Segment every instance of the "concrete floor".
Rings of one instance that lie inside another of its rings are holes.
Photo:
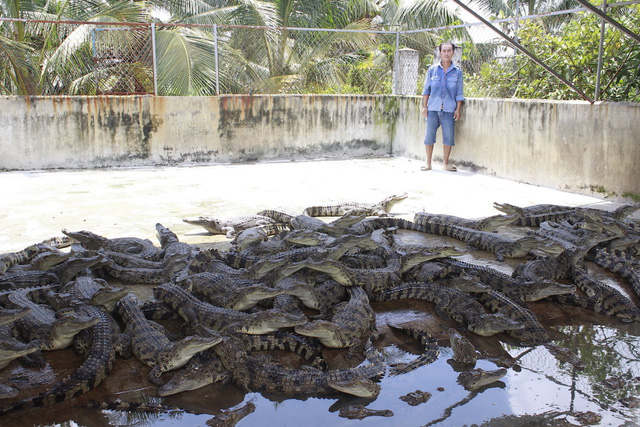
[[[609,209],[620,205],[602,199],[534,186],[465,171],[455,173],[443,171],[436,163],[434,171],[420,172],[421,161],[403,158],[334,161],[287,162],[205,166],[126,169],[7,172],[0,173],[0,188],[4,188],[0,216],[3,231],[0,235],[0,253],[12,252],[54,236],[61,236],[61,229],[88,230],[109,238],[127,236],[149,238],[156,244],[155,223],[161,223],[172,230],[186,243],[197,244],[227,240],[222,236],[211,236],[204,229],[181,222],[182,218],[205,215],[220,218],[254,214],[263,209],[277,209],[299,214],[306,206],[347,201],[377,202],[392,194],[408,193],[409,197],[391,212],[407,219],[413,219],[414,212],[444,213],[469,218],[476,218],[499,214],[491,205],[495,202],[506,202],[520,206],[542,203],[573,205],[587,205]]]

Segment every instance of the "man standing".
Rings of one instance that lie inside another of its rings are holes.
[[[449,164],[449,159],[452,148],[455,144],[454,140],[455,122],[461,117],[463,98],[463,74],[461,68],[453,63],[452,59],[456,46],[451,42],[444,42],[438,46],[441,58],[439,63],[431,66],[428,70],[422,94],[422,115],[426,118],[427,128],[424,144],[426,148],[427,164],[420,169],[424,171],[431,170],[432,157],[434,145],[436,141],[437,128],[442,127],[443,143],[443,166],[444,170],[455,172],[457,170],[455,166]]]

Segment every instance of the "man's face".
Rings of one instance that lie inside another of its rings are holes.
[[[451,59],[453,55],[453,48],[450,44],[446,43],[448,44],[443,44],[441,47],[440,54],[441,58],[446,59]]]

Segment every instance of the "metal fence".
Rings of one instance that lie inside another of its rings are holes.
[[[446,27],[406,31],[338,30],[307,28],[288,28],[215,25],[139,24],[21,20],[33,34],[46,35],[47,43],[36,44],[34,54],[41,58],[38,92],[45,95],[147,94],[184,96],[247,93],[339,93],[388,94],[393,92],[395,57],[400,48],[414,49],[419,55],[415,94],[420,94],[425,69],[438,59],[436,46],[444,40],[454,40],[460,46],[453,60],[461,64],[466,76],[465,89],[469,96],[500,97],[532,97],[530,92],[537,83],[545,93],[557,93],[564,99],[596,99],[611,86],[621,60],[610,47],[620,43],[631,43],[638,51],[640,44],[613,27],[600,31],[603,20],[584,7],[571,10]],[[566,29],[568,14],[583,26],[589,15],[595,31],[588,31],[584,39],[548,39],[562,21]],[[599,49],[598,64],[578,64]],[[9,92],[10,84],[2,83],[0,89]],[[15,20],[0,18],[0,26]],[[640,87],[636,85],[635,94],[640,100]],[[633,1],[619,5],[625,6],[639,2]],[[7,81],[7,75],[0,75],[0,79]]]

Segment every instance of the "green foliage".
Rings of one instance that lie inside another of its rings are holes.
[[[550,67],[590,97],[595,97],[601,22],[597,16],[591,13],[580,14],[557,29],[549,29],[542,20],[530,20],[523,23],[517,34],[521,44]],[[518,53],[508,58],[494,59],[483,64],[481,68],[466,80],[468,96],[487,97],[512,97],[532,99],[551,99],[562,100],[583,99],[580,95],[522,53]],[[599,100],[640,102],[640,45],[612,26],[606,24]],[[608,15],[636,33],[640,31],[640,6],[632,5],[627,7],[610,10]]]

